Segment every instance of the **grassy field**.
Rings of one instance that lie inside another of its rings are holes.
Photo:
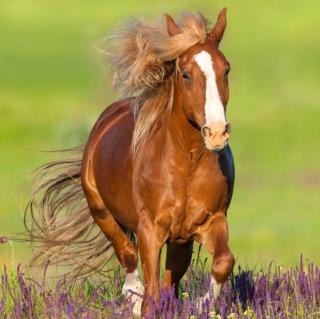
[[[236,270],[223,287],[221,295],[215,301],[211,300],[203,303],[199,300],[210,287],[210,274],[204,270],[203,265],[192,264],[179,287],[181,300],[175,298],[173,290],[162,290],[160,294],[160,300],[158,304],[152,303],[150,315],[143,318],[147,319],[164,318],[194,319],[198,318],[209,319],[254,319],[277,318],[292,319],[319,318],[320,278],[320,269],[312,264],[304,264],[302,259],[299,266],[288,269],[269,267],[255,274],[249,271],[240,269]],[[3,318],[23,318],[42,319],[61,318],[120,319],[137,318],[133,313],[132,304],[128,298],[124,299],[121,293],[123,278],[118,268],[110,274],[111,278],[104,278],[103,282],[98,285],[87,279],[75,285],[67,285],[61,280],[49,288],[46,275],[38,282],[32,281],[28,278],[29,274],[24,274],[19,267],[17,271],[3,270],[1,276],[2,288],[0,292],[0,310]],[[303,271],[308,268],[308,272]]]
[[[152,17],[167,11],[175,15],[184,10],[201,10],[212,20],[216,20],[217,10],[224,6],[228,7],[229,24],[222,47],[233,68],[230,76],[231,94],[228,115],[233,127],[231,143],[236,161],[237,175],[234,198],[229,212],[230,234],[230,245],[239,262],[244,265],[266,264],[273,259],[279,264],[294,265],[302,254],[320,264],[319,246],[320,210],[320,156],[319,145],[320,127],[319,123],[320,113],[320,51],[319,2],[314,0],[304,2],[280,1],[272,0],[267,2],[206,0],[171,1],[165,0],[156,2],[143,0],[101,1],[60,1],[2,0],[0,11],[0,235],[8,235],[24,230],[19,205],[19,193],[30,172],[36,167],[49,159],[49,155],[36,151],[42,149],[55,149],[75,145],[84,142],[90,128],[103,108],[117,97],[112,91],[109,71],[98,51],[94,48],[109,29],[130,16]],[[15,261],[23,260],[30,255],[30,249],[15,243]],[[0,247],[0,260],[9,263],[11,259],[11,249],[9,245]],[[26,200],[29,188],[28,183],[23,191],[22,204]]]

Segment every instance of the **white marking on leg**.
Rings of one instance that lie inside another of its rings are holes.
[[[204,74],[206,79],[206,90],[205,113],[206,124],[221,122],[226,123],[224,107],[219,94],[217,85],[216,80],[216,75],[213,66],[213,62],[211,56],[208,52],[204,50],[194,56],[194,59]]]
[[[210,281],[210,285],[209,290],[204,297],[204,299],[210,299],[211,296],[215,299],[220,295],[222,284],[217,283],[217,282],[213,276],[212,276]]]
[[[213,292],[213,298],[215,299],[220,295],[221,291],[222,285],[221,283],[217,283],[217,282],[213,276],[211,278],[211,287],[210,287]]]
[[[210,281],[210,285],[209,289],[205,295],[197,300],[198,306],[201,312],[202,310],[203,304],[206,302],[211,300],[212,297],[214,301],[220,294],[222,286],[222,284],[217,282],[213,276],[212,276]]]
[[[125,279],[124,286],[123,284],[122,292],[126,298],[130,299],[130,301],[134,304],[133,309],[133,313],[138,316],[142,315],[141,314],[141,311],[142,297],[138,296],[144,294],[144,287],[139,278],[138,270],[136,269],[131,273],[127,273]]]
[[[131,290],[131,291],[139,294],[143,294],[144,292],[144,288],[139,278],[138,270],[136,269],[131,273],[127,273],[124,284],[123,288],[123,292]]]

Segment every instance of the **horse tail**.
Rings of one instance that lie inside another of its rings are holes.
[[[83,146],[71,149],[60,151],[68,154],[69,158],[48,163],[40,167],[35,171],[34,184],[31,197],[24,212],[24,222],[26,229],[27,241],[31,243],[33,251],[33,256],[30,261],[30,266],[37,267],[47,267],[47,265],[68,266],[68,271],[63,275],[67,279],[72,280],[95,274],[106,274],[105,264],[110,260],[114,253],[111,243],[105,236],[95,223],[90,213],[81,185],[81,173]]]

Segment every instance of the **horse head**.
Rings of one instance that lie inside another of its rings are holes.
[[[230,133],[230,125],[226,119],[226,108],[229,97],[228,75],[230,70],[230,64],[220,50],[219,45],[223,37],[226,26],[226,9],[223,9],[220,13],[214,28],[207,35],[206,39],[202,43],[198,43],[189,49],[176,60],[176,87],[177,97],[183,106],[183,110],[189,121],[197,126],[200,130],[205,144],[208,149],[217,151],[221,150],[227,145]],[[167,28],[170,36],[174,37],[178,35],[181,31],[171,16],[166,15]]]

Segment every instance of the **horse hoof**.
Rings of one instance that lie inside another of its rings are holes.
[[[132,302],[133,306],[133,307],[132,311],[135,317],[141,317],[141,312],[142,300],[144,300],[140,297],[136,295],[132,295],[134,296],[131,296],[130,301]]]
[[[127,291],[124,295],[127,300],[131,303],[132,307],[132,312],[135,318],[136,317],[141,317],[141,309],[143,298],[139,295],[136,294],[131,291]]]

